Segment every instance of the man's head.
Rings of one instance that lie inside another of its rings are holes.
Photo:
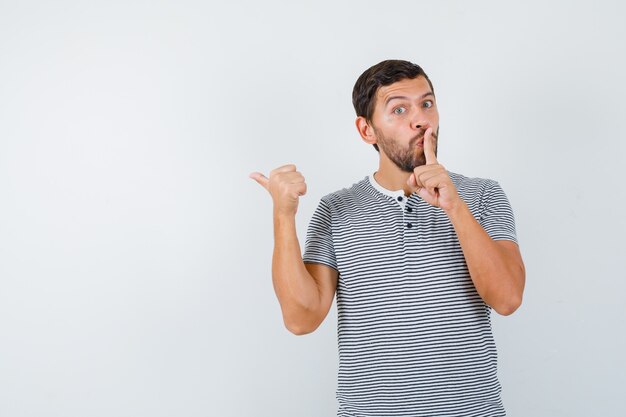
[[[364,72],[358,79],[354,87],[352,99],[357,116],[357,128],[365,141],[372,144],[378,152],[382,148],[383,153],[404,171],[411,171],[416,166],[422,165],[424,161],[422,146],[424,133],[428,127],[432,127],[436,138],[438,134],[439,123],[435,100],[433,86],[423,69],[417,65],[406,61],[396,60],[387,60],[373,66]]]

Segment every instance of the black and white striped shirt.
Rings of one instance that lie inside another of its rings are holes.
[[[455,231],[444,211],[428,204],[416,194],[405,197],[403,191],[386,191],[370,175],[354,185],[323,197],[309,225],[303,260],[308,263],[322,263],[339,271],[337,294],[339,362],[337,398],[339,405],[338,416],[411,416],[505,416],[497,373],[497,354],[490,323],[490,307],[485,304],[474,287]],[[449,173],[458,191],[479,223],[494,240],[516,240],[513,214],[506,196],[497,182]]]

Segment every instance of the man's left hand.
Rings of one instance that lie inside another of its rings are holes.
[[[432,127],[429,127],[424,134],[423,146],[426,164],[415,168],[408,180],[408,185],[416,189],[417,194],[428,203],[434,206],[439,207],[446,211],[452,210],[463,203],[452,181],[443,165],[439,164],[436,158],[435,149],[435,139],[432,133]]]

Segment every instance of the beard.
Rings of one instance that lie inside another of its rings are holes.
[[[374,131],[377,137],[377,143],[380,148],[396,166],[405,172],[412,173],[416,167],[421,166],[426,164],[426,160],[423,148],[417,148],[417,141],[424,139],[425,130],[421,130],[417,135],[410,140],[405,149],[395,138],[385,137],[380,131],[374,127]],[[437,155],[439,127],[436,133],[432,132],[435,139],[435,155]]]

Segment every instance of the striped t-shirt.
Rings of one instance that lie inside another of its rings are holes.
[[[323,197],[310,222],[305,247],[304,262],[326,264],[339,272],[337,291],[339,365],[337,395],[339,416],[413,417],[426,416],[505,416],[497,373],[497,354],[490,323],[490,307],[485,304],[474,287],[456,234],[446,214],[439,208],[430,205],[416,194],[405,197],[403,191],[386,191],[370,176],[353,185]],[[449,173],[459,193],[478,222],[494,240],[516,240],[513,214],[506,196],[497,182]]]

